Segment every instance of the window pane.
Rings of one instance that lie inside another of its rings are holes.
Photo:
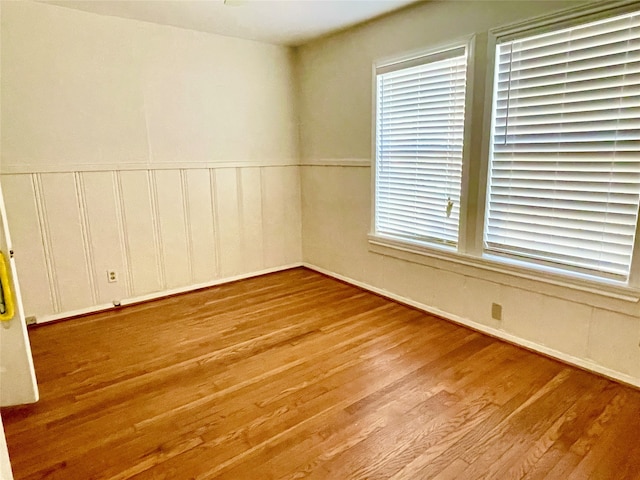
[[[491,153],[485,234],[485,250],[555,265],[593,275],[627,281],[632,258],[640,196],[640,14],[634,13],[557,31],[503,43],[497,46]]]
[[[415,65],[415,61],[407,61],[408,68],[401,64],[391,71],[387,67],[377,74],[377,81],[375,231],[401,239],[456,245],[458,241],[466,79],[466,49],[459,48],[448,52],[442,52],[425,58],[423,64]]]

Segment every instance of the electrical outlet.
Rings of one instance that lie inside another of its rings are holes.
[[[491,315],[493,319],[500,321],[502,320],[502,304],[492,303],[491,311]]]
[[[118,281],[118,276],[116,271],[107,270],[108,283],[113,283]]]

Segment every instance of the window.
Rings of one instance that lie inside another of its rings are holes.
[[[484,251],[591,275],[627,282],[629,276],[637,227],[640,192],[640,13],[633,13],[537,35],[499,42],[496,48],[489,177],[484,238]]]
[[[474,68],[474,40],[432,53],[376,66],[375,148],[373,231],[369,238],[371,251],[431,265],[429,257],[497,272],[636,301],[640,295],[640,250],[639,231],[640,187],[640,13],[636,2],[599,2],[489,31],[488,62],[481,58]],[[483,121],[479,109],[472,109],[473,77],[486,68],[487,88]],[[470,132],[485,134],[481,148],[470,148]]]
[[[410,242],[422,242],[453,246],[457,245],[459,228],[467,59],[466,45],[403,61],[379,66],[376,70],[377,89],[375,199],[374,227],[375,233]]]

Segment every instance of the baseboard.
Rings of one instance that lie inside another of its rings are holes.
[[[441,318],[510,343],[555,359],[565,363],[632,387],[640,389],[640,379],[631,376],[605,367],[585,359],[573,356],[522,338],[501,330],[475,322],[465,318],[443,311],[439,309],[353,279],[305,262],[304,267],[328,276],[353,285],[398,302],[418,309]]]
[[[149,301],[188,292],[219,285],[286,270],[303,266],[301,262],[290,264],[219,279],[206,282],[152,293],[121,300],[119,306],[126,306]],[[81,309],[36,317],[36,324],[38,325],[65,319],[99,312],[111,309],[119,308],[112,303],[97,305]]]

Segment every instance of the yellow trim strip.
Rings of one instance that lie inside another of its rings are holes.
[[[0,252],[0,285],[5,306],[5,312],[0,315],[0,321],[9,321],[14,317],[15,311],[15,307],[13,298],[13,294],[9,277],[6,258],[2,252]]]

